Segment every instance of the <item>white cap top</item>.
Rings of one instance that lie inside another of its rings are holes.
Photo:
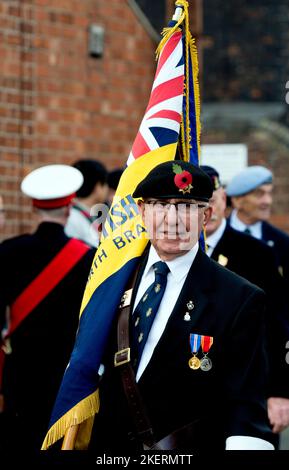
[[[24,178],[21,184],[21,190],[26,195],[39,200],[46,200],[60,198],[67,196],[76,192],[83,184],[83,176],[81,172],[72,166],[56,164],[57,165],[50,165],[41,167],[33,171]]]

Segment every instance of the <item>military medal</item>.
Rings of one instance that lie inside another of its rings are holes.
[[[201,364],[199,358],[195,355],[197,354],[201,344],[201,335],[195,334],[190,334],[190,343],[191,349],[193,356],[189,359],[188,363],[190,368],[194,370],[195,370],[199,369]]]
[[[195,370],[199,369],[201,364],[200,359],[196,356],[194,356],[190,358],[188,363],[190,368],[194,370]]]
[[[208,357],[208,353],[213,343],[213,337],[207,336],[202,336],[201,339],[201,343],[203,354],[204,354],[200,361],[200,367],[202,371],[209,371],[212,367],[212,362],[210,358]]]

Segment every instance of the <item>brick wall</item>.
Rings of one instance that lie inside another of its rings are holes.
[[[204,50],[204,100],[209,101],[223,99],[227,100],[284,101],[284,94],[285,84],[288,79],[289,67],[288,30],[289,0],[250,0],[235,0],[227,3],[220,0],[203,0],[204,20],[203,38]]]
[[[5,231],[2,238],[31,229],[32,220],[30,203],[19,192],[20,181],[27,172],[40,165],[51,163],[71,163],[77,159],[85,157],[100,159],[110,168],[125,163],[148,99],[155,68],[154,54],[155,44],[133,12],[126,1],[114,0],[107,1],[103,0],[3,0],[0,4],[0,174],[0,192],[4,196],[7,213]],[[93,23],[103,26],[105,30],[104,58],[92,58],[88,56],[88,26]]]

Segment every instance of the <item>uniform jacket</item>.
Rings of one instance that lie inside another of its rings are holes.
[[[24,443],[26,435],[28,450],[36,441],[38,448],[46,431],[54,401],[66,366],[68,362],[74,343],[82,297],[95,250],[90,249],[72,269],[36,308],[28,315],[11,336],[12,354],[6,355],[3,378],[3,389],[8,420],[8,425],[12,423],[15,442],[17,442],[16,432],[18,424],[10,421],[17,415],[17,423],[24,423],[25,430],[20,438]],[[3,242],[0,246],[0,312],[2,324],[4,324],[6,307],[10,305],[24,289],[44,268],[66,244],[69,240],[60,224],[46,222],[41,224],[33,235],[22,235]]]
[[[270,246],[272,247],[275,253],[277,262],[280,268],[288,287],[289,287],[289,236],[284,232],[275,227],[267,222],[262,222],[262,240]]]
[[[252,237],[237,231],[227,225],[223,234],[212,253],[212,259],[222,261],[222,257],[225,257],[226,268],[244,277],[264,290],[267,295],[267,349],[270,366],[270,370],[268,387],[268,396],[289,397],[289,367],[285,361],[285,356],[286,330],[283,326],[283,323],[289,314],[289,304],[286,300],[285,284],[284,280],[278,271],[278,268],[273,250],[263,242]]]
[[[157,441],[184,425],[194,421],[194,435],[191,450],[198,451],[210,449],[221,450],[225,449],[225,438],[234,435],[248,435],[270,440],[271,434],[268,423],[264,395],[266,362],[263,347],[264,293],[258,288],[219,265],[199,250],[186,279],[185,283],[162,336],[154,351],[153,355],[138,383]],[[106,370],[100,384],[100,414],[96,417],[91,447],[99,449],[121,449],[132,452],[137,444],[130,439],[134,433],[134,429],[120,382],[119,370],[113,367],[113,356],[116,349],[116,324],[112,332],[105,359]],[[213,364],[211,371],[191,370],[187,364],[192,354],[190,350],[189,339],[191,333],[213,336],[214,342],[209,354]],[[184,321],[184,316],[187,310],[187,304],[191,299],[195,306],[191,313],[191,321]],[[139,285],[137,280],[134,293]]]

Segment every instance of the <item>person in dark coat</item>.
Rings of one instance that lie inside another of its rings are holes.
[[[267,392],[269,417],[275,433],[279,433],[289,425],[289,366],[285,360],[285,344],[289,338],[284,324],[288,318],[289,307],[286,295],[284,278],[280,274],[273,249],[262,241],[233,229],[225,219],[226,201],[226,194],[220,182],[219,174],[214,168],[207,166],[201,166],[212,180],[215,189],[210,202],[212,209],[212,216],[206,227],[207,241],[208,246],[207,253],[210,257],[232,271],[242,276],[263,289],[267,295],[267,312],[268,354],[270,365],[269,384]]]
[[[229,219],[229,223],[235,230],[244,231],[254,237],[264,242],[268,245],[273,248],[280,273],[284,278],[288,289],[289,287],[289,235],[279,229],[268,222],[271,214],[272,204],[273,180],[273,173],[265,167],[256,165],[247,167],[233,178],[226,188],[227,194],[231,199],[232,205],[234,209]]]
[[[174,449],[194,452],[230,449],[273,449],[273,438],[268,421],[265,396],[266,376],[266,359],[263,346],[264,330],[264,292],[253,284],[224,268],[210,258],[200,249],[198,241],[202,228],[210,219],[211,209],[208,204],[213,188],[209,177],[200,169],[189,163],[181,161],[171,161],[156,166],[136,188],[133,197],[139,198],[139,209],[148,231],[150,242],[147,252],[143,256],[132,294],[130,318],[130,361],[124,360],[117,344],[117,324],[114,325],[104,359],[104,372],[100,384],[100,412],[96,417],[90,447],[99,453],[105,451],[121,451],[130,454],[146,447],[145,436],[137,431],[139,420],[146,416],[151,426],[154,445],[163,450]],[[132,367],[145,412],[133,405],[129,378],[124,387],[121,377],[126,375],[127,363]]]
[[[82,176],[77,169],[62,165],[50,165],[38,169],[29,174],[22,182],[22,192],[32,197],[39,224],[34,233],[22,235],[4,241],[0,246],[0,315],[2,326],[3,347],[6,352],[3,371],[4,423],[3,433],[0,444],[5,449],[39,450],[48,425],[51,410],[65,369],[67,365],[74,343],[82,297],[94,254],[94,250],[83,242],[67,237],[64,232],[64,226],[69,214],[69,206],[75,192],[82,184]]]

